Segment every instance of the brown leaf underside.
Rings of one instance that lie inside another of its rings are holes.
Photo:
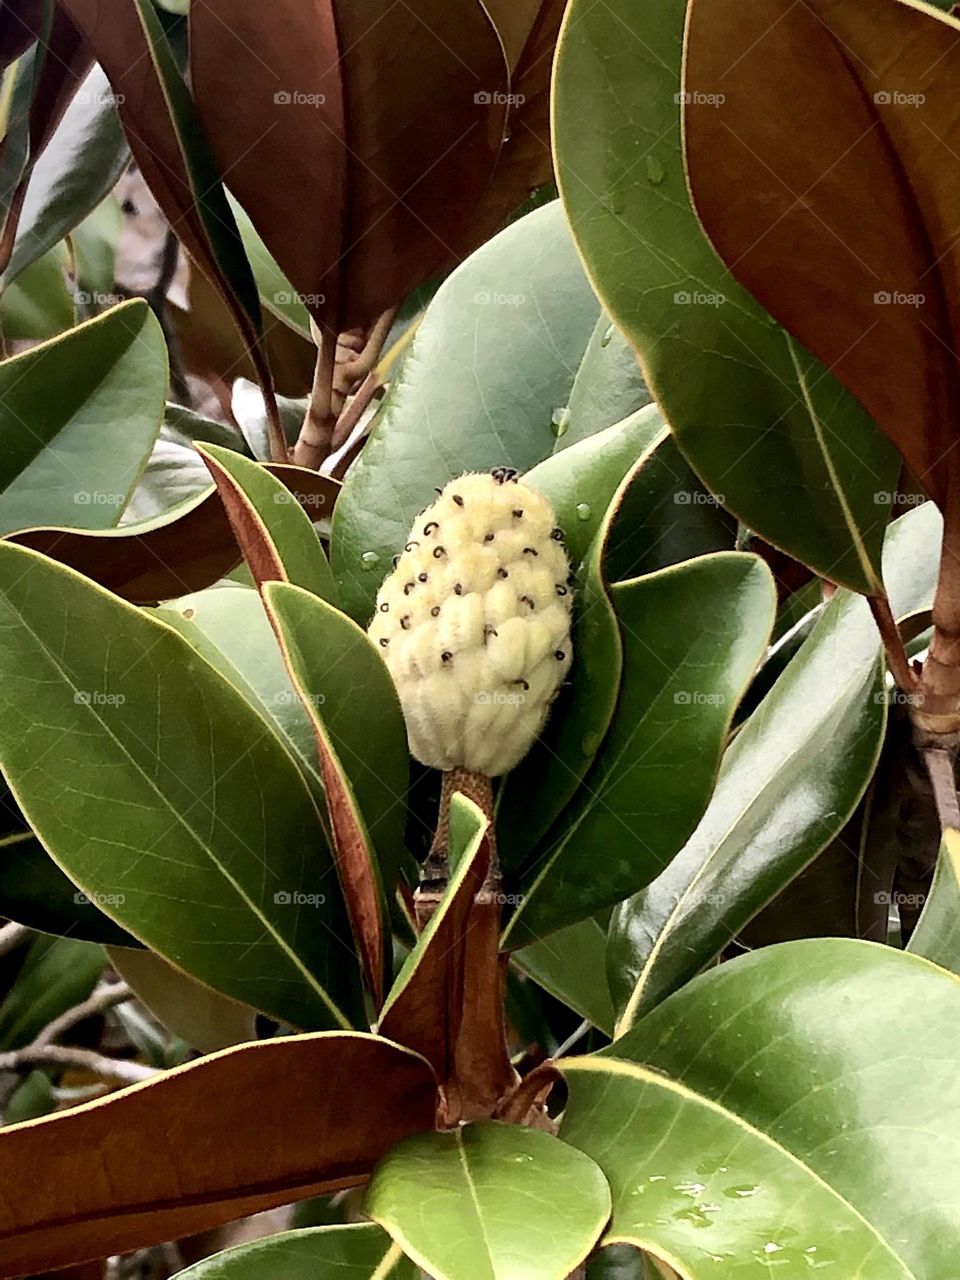
[[[265,1041],[228,1050],[69,1112],[11,1127],[0,1134],[0,1157],[9,1172],[0,1195],[0,1276],[4,1280],[174,1239],[286,1202],[361,1182],[395,1141],[433,1126],[436,1092],[431,1070],[422,1059],[377,1037],[336,1033]]]

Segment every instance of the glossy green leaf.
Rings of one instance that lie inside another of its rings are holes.
[[[322,781],[318,765],[312,723],[292,683],[260,596],[256,590],[230,585],[209,588],[168,602],[159,608],[158,616],[181,633],[208,662],[215,667],[267,718],[296,754],[301,768],[318,795],[322,795]]]
[[[571,1093],[560,1136],[595,1158],[610,1180],[615,1208],[606,1240],[639,1244],[693,1280],[721,1275],[743,1277],[830,1275],[887,1280],[928,1280],[950,1274],[960,1241],[953,1154],[960,1136],[960,1098],[954,1065],[960,1046],[960,986],[954,977],[926,961],[870,943],[830,938],[765,948],[710,971],[670,998],[602,1055],[560,1062]]]
[[[882,691],[879,637],[865,601],[844,592],[838,593],[793,662],[740,731],[726,755],[714,795],[703,819],[684,849],[657,879],[617,910],[611,928],[609,974],[616,1004],[622,1009],[619,1032],[704,967],[748,921],[826,845],[844,825],[867,786],[878,759],[887,713]],[[913,611],[932,597],[941,519],[930,503],[892,525],[884,557],[886,584],[898,616]]]
[[[610,1191],[596,1163],[547,1133],[489,1121],[464,1127],[452,1132],[419,1135],[402,1141],[378,1164],[364,1197],[364,1212],[384,1227],[409,1256],[437,1280],[564,1280],[585,1257],[605,1225],[610,1211]]]
[[[605,314],[601,314],[579,365],[555,447],[556,452],[562,451],[625,418],[651,402],[653,398],[645,383],[636,353],[627,340]]]
[[[10,1050],[22,1047],[32,1042],[48,1023],[89,996],[105,967],[106,959],[103,949],[91,943],[64,938],[38,937],[31,945],[25,961],[12,988],[0,1005],[0,1050]]]
[[[214,478],[238,541],[257,581],[278,580],[290,582],[331,603],[336,603],[336,587],[330,566],[309,515],[283,482],[259,464],[235,452],[213,445],[200,445],[199,451]],[[317,518],[330,513],[318,506],[316,513]]]
[[[9,265],[0,279],[1,289],[71,231],[102,201],[115,185],[129,159],[129,151],[119,123],[109,82],[98,66],[93,69],[76,91],[51,139],[32,168]]]
[[[618,0],[600,5],[573,0],[561,35],[554,87],[554,127],[559,188],[588,271],[609,314],[639,351],[648,384],[673,428],[681,448],[712,491],[750,527],[830,579],[864,592],[876,591],[886,508],[875,501],[876,493],[895,490],[899,458],[855,400],[735,283],[703,234],[690,205],[680,145],[681,48],[687,0]]]
[[[608,1035],[612,1035],[615,1017],[605,971],[607,931],[596,918],[592,917],[559,930],[514,952],[511,961],[542,987]]]
[[[912,953],[930,960],[954,973],[960,973],[960,833],[948,828],[943,832],[943,839],[928,896],[907,948]]]
[[[405,545],[414,517],[434,499],[434,490],[458,474],[506,465],[525,471],[552,451],[551,415],[567,403],[574,374],[596,322],[598,305],[585,278],[558,201],[515,222],[469,258],[441,285],[419,326],[361,456],[349,472],[335,518],[334,567],[346,610],[365,625],[372,613],[376,592],[393,555]]]
[[[107,914],[173,963],[211,986],[303,1028],[347,1025],[364,1017],[348,928],[313,799],[294,758],[258,712],[173,629],[32,551],[9,544],[0,545],[0,707],[0,763],[20,806],[50,854]]]
[[[206,987],[175,968],[160,956],[148,950],[111,947],[108,951],[111,966],[131,988],[137,998],[168,1031],[202,1053],[208,1053],[256,1039],[256,1011],[250,1006],[231,999]]]
[[[53,338],[74,324],[74,309],[64,273],[62,246],[58,246],[38,260],[4,291],[0,303],[0,319],[5,339],[40,341]]]
[[[545,495],[553,506],[571,563],[575,567],[584,559],[625,476],[656,442],[666,438],[667,428],[656,406],[649,405],[547,458],[524,475],[524,482]]]
[[[397,694],[386,667],[367,635],[334,607],[292,584],[270,584],[265,591],[266,606],[281,637],[291,677],[314,724],[324,734],[344,776],[382,868],[384,885],[391,895],[403,853],[406,793],[409,785],[409,756],[406,746],[406,732]]]
[[[315,1227],[283,1232],[218,1253],[178,1273],[175,1280],[263,1280],[266,1275],[272,1280],[419,1280],[419,1271],[380,1227],[369,1223],[350,1223],[345,1225]]]
[[[498,850],[504,866],[510,872],[526,864],[534,847],[574,795],[605,737],[613,716],[621,680],[624,646],[605,582],[604,559],[612,525],[626,492],[654,448],[667,436],[656,410],[648,407],[621,424],[547,460],[529,473],[528,480],[553,501],[573,565],[578,566],[575,587],[577,598],[572,637],[574,658],[569,680],[562,686],[544,730],[526,757],[510,772],[497,797]]]
[[[118,197],[112,192],[72,229],[68,240],[78,294],[76,299],[79,307],[81,300],[79,293],[83,292],[85,306],[97,313],[116,300],[114,296],[116,273],[116,251],[123,228],[123,215]]]
[[[157,436],[162,416],[167,373],[165,344],[159,324],[144,302],[134,299],[44,345],[33,348],[0,364],[0,533],[44,522],[60,522],[85,529],[115,526]]]
[[[504,936],[515,947],[613,904],[655,877],[683,845],[707,807],[734,710],[767,642],[775,611],[774,583],[765,565],[754,557],[732,552],[703,557],[615,587],[611,591],[624,646],[623,677],[613,721],[579,792],[527,865],[516,886],[523,898]]]
[[[50,857],[39,841],[29,829],[18,823],[15,829],[0,837],[0,915],[42,932],[81,941],[137,947],[138,941],[100,911],[93,900],[76,886]]]

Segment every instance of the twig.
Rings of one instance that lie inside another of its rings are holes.
[[[907,655],[899,629],[893,615],[888,596],[884,593],[878,595],[866,597],[883,643],[889,667],[895,681],[902,691],[908,694],[918,692],[920,687],[920,680]]]
[[[124,981],[100,985],[88,999],[69,1009],[49,1023],[36,1038],[30,1047],[37,1048],[54,1043],[75,1026],[86,1020],[132,998],[134,993]]]
[[[157,1075],[158,1070],[138,1062],[114,1059],[88,1049],[45,1044],[41,1045],[34,1044],[24,1048],[0,1054],[0,1072],[17,1072],[36,1066],[50,1065],[70,1067],[125,1084],[137,1083]]]
[[[589,1031],[592,1025],[588,1019],[584,1019],[583,1021],[559,1047],[552,1056],[554,1060],[566,1055]]]
[[[331,452],[335,452],[345,444],[379,389],[381,384],[376,370],[368,374],[351,401],[344,409],[337,421],[331,440]]]
[[[10,923],[0,928],[0,957],[6,955],[33,937],[33,931],[27,927],[18,923]]]
[[[953,753],[947,746],[923,746],[921,751],[932,786],[941,829],[960,830],[960,804],[958,800],[954,770]]]
[[[373,325],[359,353],[338,363],[336,359],[336,347],[331,330],[321,332],[313,322],[311,327],[318,350],[314,381],[305,418],[292,458],[296,464],[318,469],[335,445],[335,433],[347,396],[359,383],[363,383],[374,370],[396,314],[396,307],[384,312]],[[348,335],[340,335],[343,345],[354,345],[345,341]],[[341,432],[339,437],[342,442],[348,432]],[[376,388],[369,391],[371,397]]]

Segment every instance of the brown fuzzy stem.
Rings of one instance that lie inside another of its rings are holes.
[[[920,686],[920,680],[909,659],[898,627],[892,612],[888,596],[884,593],[879,595],[867,597],[868,602],[883,643],[889,668],[899,688],[906,694],[918,693]]]
[[[416,912],[421,932],[445,893],[449,877],[449,841],[450,807],[454,793],[459,792],[477,804],[489,821],[488,837],[491,853],[490,868],[482,891],[499,891],[500,880],[493,824],[493,803],[492,780],[486,775],[460,767],[443,772],[438,820],[430,850],[421,870],[419,887],[416,893]]]
[[[932,615],[934,631],[928,655],[923,665],[921,701],[914,715],[914,721],[920,731],[934,738],[948,737],[960,731],[960,483],[953,482],[944,513],[944,531],[938,580]]]

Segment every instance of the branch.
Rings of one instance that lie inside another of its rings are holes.
[[[960,831],[960,804],[958,800],[954,770],[953,753],[948,746],[937,745],[921,746],[921,751],[932,786],[941,830],[948,828]]]
[[[883,643],[889,667],[896,683],[905,694],[917,693],[920,688],[920,679],[909,659],[887,595],[883,593],[878,595],[866,597]]]
[[[54,1043],[75,1026],[89,1018],[105,1011],[132,998],[133,992],[126,983],[121,981],[102,985],[95,989],[88,999],[69,1009],[48,1024],[36,1038],[30,1048],[37,1048]]]
[[[0,957],[5,956],[33,937],[33,931],[27,927],[18,923],[12,922],[0,928]]]
[[[24,1048],[0,1054],[0,1072],[20,1072],[35,1066],[52,1065],[87,1071],[99,1077],[127,1084],[137,1083],[160,1074],[156,1069],[135,1061],[117,1060],[88,1049],[45,1044],[34,1044]]]

